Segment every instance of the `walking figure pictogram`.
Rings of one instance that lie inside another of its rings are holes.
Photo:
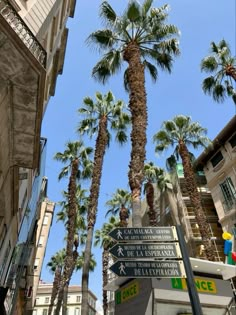
[[[125,269],[125,265],[121,262],[119,267],[120,273],[121,274],[127,275],[126,274]]]
[[[117,239],[123,239],[121,230],[118,229],[117,234]]]
[[[123,249],[121,246],[118,246],[117,252],[118,256],[124,256]]]

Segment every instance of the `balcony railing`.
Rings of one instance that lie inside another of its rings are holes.
[[[46,61],[47,57],[46,52],[34,35],[22,19],[18,14],[14,8],[8,1],[4,0],[0,0],[0,14],[8,23],[22,41],[29,50],[44,68],[46,68]]]

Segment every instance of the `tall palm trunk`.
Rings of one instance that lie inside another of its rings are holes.
[[[77,209],[76,190],[77,184],[76,186],[76,181],[78,169],[78,159],[75,159],[72,163],[71,175],[70,176],[68,188],[68,193],[69,197],[68,202],[68,211],[67,216],[68,214],[67,231],[68,231],[66,249],[66,254],[64,267],[62,277],[58,294],[58,298],[57,305],[55,311],[55,315],[59,315],[63,298],[64,287],[67,283],[69,284],[70,279],[73,272],[74,259],[73,254],[74,241],[74,237],[76,229],[76,219]]]
[[[135,227],[141,227],[141,188],[143,180],[143,175],[144,163],[146,156],[146,152],[145,148],[147,140],[146,139],[147,117],[145,83],[144,70],[144,66],[141,62],[139,46],[134,42],[130,42],[127,46],[124,53],[124,60],[128,62],[129,66],[127,71],[129,90],[130,90],[129,97],[129,106],[131,113],[132,120],[131,141],[132,145],[131,154],[131,158],[129,166],[129,181],[132,197],[132,225]]]
[[[69,284],[67,283],[64,288],[63,295],[63,302],[62,311],[62,315],[67,315],[67,306],[68,296],[68,292]]]
[[[165,220],[165,210],[166,206],[165,199],[165,193],[162,188],[160,191],[160,226],[164,226]]]
[[[149,209],[148,214],[149,218],[149,222],[150,226],[157,226],[157,221],[156,212],[154,208],[154,188],[152,183],[150,182],[152,181],[148,181],[146,185],[146,198]]]
[[[64,304],[63,307],[62,311],[63,315],[66,314],[67,302],[67,297],[64,295],[68,293],[68,289],[71,278],[76,265],[78,255],[77,248],[72,252],[72,257],[69,261],[68,269],[66,271],[66,275],[64,275],[68,278],[63,278],[63,282],[58,293],[58,299],[54,315],[59,315],[61,310],[62,302],[63,301],[65,302],[65,306]]]
[[[231,65],[228,65],[226,68],[226,75],[227,75],[233,78],[235,82],[236,80],[236,68]]]
[[[127,227],[128,223],[127,220],[129,217],[128,210],[123,204],[120,209],[119,215],[120,219],[120,226],[123,227]]]
[[[60,285],[61,278],[61,274],[62,270],[61,268],[57,268],[55,272],[54,278],[52,291],[51,296],[49,308],[48,313],[48,315],[51,315],[52,313],[53,308],[55,300],[57,296]]]
[[[183,166],[184,175],[186,183],[186,187],[193,207],[196,220],[199,227],[199,230],[202,238],[203,244],[205,248],[206,258],[211,261],[215,261],[214,248],[211,239],[211,233],[209,224],[208,224],[206,216],[202,208],[201,199],[197,187],[194,173],[192,167],[189,155],[189,152],[184,142],[179,140],[179,152],[182,160]]]
[[[174,225],[180,225],[180,222],[178,212],[178,205],[177,207],[178,201],[176,201],[173,195],[173,191],[172,191],[168,188],[166,188],[166,193],[168,200],[170,208],[172,220],[173,220]]]
[[[108,141],[107,124],[107,117],[102,117],[99,122],[99,127],[94,156],[94,165],[93,169],[92,180],[90,190],[88,210],[88,222],[86,243],[85,246],[84,263],[82,271],[82,310],[81,315],[88,315],[88,294],[89,274],[89,270],[91,254],[93,237],[94,231],[94,226],[96,222],[97,209],[100,186],[102,173],[102,169],[105,152]]]
[[[103,315],[107,315],[108,307],[108,303],[107,292],[104,288],[108,283],[108,275],[109,257],[109,250],[106,248],[104,248],[102,256],[103,270],[102,269],[103,281]]]

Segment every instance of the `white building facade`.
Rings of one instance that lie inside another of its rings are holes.
[[[38,287],[33,314],[34,315],[47,315],[48,313],[48,308],[49,308],[52,289],[52,284],[42,283],[41,282],[39,286]],[[80,286],[72,285],[70,285],[68,290],[67,301],[67,315],[80,315],[81,313],[82,294]],[[89,304],[89,311],[88,315],[95,315],[96,313],[96,303],[97,299],[95,295],[90,291],[89,292],[88,302]],[[62,313],[62,309],[60,313],[61,314]]]

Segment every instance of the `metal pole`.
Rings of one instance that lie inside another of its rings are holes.
[[[188,290],[189,295],[192,308],[193,315],[203,315],[199,298],[198,293],[196,288],[192,269],[187,249],[185,241],[183,234],[181,225],[176,225],[176,229],[178,237],[180,247],[182,254],[183,261],[186,273],[186,279]]]

